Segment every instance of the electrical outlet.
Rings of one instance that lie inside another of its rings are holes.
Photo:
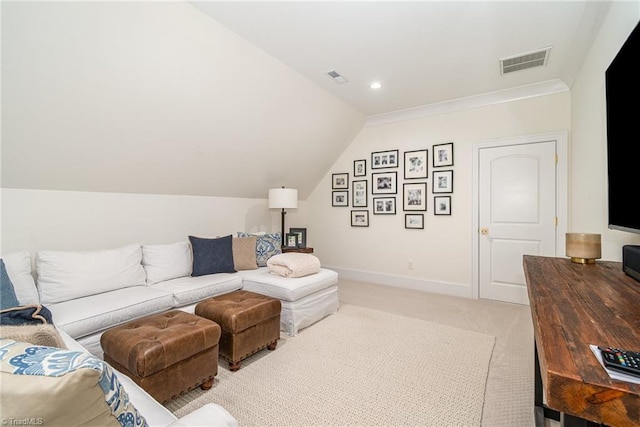
[[[414,264],[412,260],[409,260],[408,263],[408,268],[409,270],[413,270],[414,268]]]

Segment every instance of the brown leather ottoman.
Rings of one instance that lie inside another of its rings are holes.
[[[234,371],[240,369],[241,360],[265,348],[272,350],[276,348],[280,333],[280,323],[281,301],[278,299],[252,292],[240,290],[207,299],[197,304],[195,308],[195,314],[214,321],[219,324],[222,330],[219,347],[219,355],[229,362],[229,370]]]
[[[108,330],[101,337],[101,345],[104,352],[104,360],[119,371],[127,375],[160,403],[166,402],[199,386],[204,390],[211,388],[218,369],[218,347],[221,331],[220,326],[214,322],[195,315],[177,310],[141,318]]]

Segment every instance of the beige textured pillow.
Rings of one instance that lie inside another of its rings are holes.
[[[252,270],[258,268],[256,253],[257,236],[251,236],[249,237],[234,237],[232,240],[232,247],[234,267],[237,271],[244,270]]]
[[[48,346],[52,347],[65,348],[63,341],[54,325],[48,324],[39,324],[35,325],[26,325],[12,326],[4,325],[0,326],[0,337],[28,343],[36,345]]]

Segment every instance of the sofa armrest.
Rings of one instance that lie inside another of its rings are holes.
[[[186,415],[169,425],[168,427],[195,427],[199,426],[222,427],[238,427],[239,425],[237,420],[227,411],[219,405],[213,403],[209,403]]]

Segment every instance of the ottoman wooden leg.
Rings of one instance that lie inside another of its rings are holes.
[[[273,351],[271,350],[275,350],[277,345],[277,340],[271,343],[267,346],[267,349]]]
[[[241,361],[237,361],[239,362],[229,362],[229,367],[230,371],[234,372],[235,371],[239,370],[241,366]]]
[[[210,379],[201,384],[200,388],[203,390],[207,390],[211,389],[214,383],[214,379]]]

